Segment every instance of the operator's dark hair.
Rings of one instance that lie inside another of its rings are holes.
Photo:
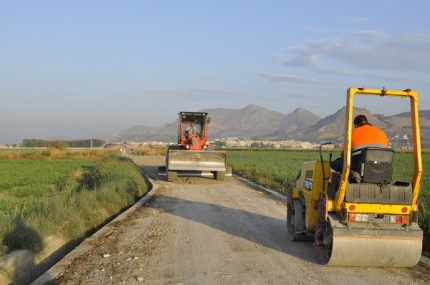
[[[356,116],[353,123],[355,124],[353,125],[359,126],[366,125],[364,124],[369,124],[367,120],[366,116],[362,115],[357,115],[359,116]]]

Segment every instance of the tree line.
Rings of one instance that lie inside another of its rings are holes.
[[[53,141],[37,139],[23,139],[22,143],[19,147],[26,147],[30,148],[35,147],[47,147],[54,144],[55,145],[61,142],[65,147],[72,148],[85,148],[100,147],[106,143],[105,141],[97,139],[74,140],[70,141]]]

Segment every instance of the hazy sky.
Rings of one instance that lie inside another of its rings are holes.
[[[211,108],[227,108],[242,109],[251,103],[286,114],[302,107],[322,117],[329,116],[344,106],[346,90],[351,86],[372,88],[403,89],[410,88],[419,92],[420,110],[430,109],[430,1],[365,0],[359,1],[244,1],[190,1],[184,0],[158,1],[33,1],[1,0],[0,6],[0,143],[20,143],[23,138],[49,139],[52,135],[71,135],[72,131],[83,127],[100,129],[102,125],[115,125],[120,130],[128,126],[146,125],[156,127],[175,121],[179,111],[195,111]],[[370,112],[391,115],[408,110],[408,101],[356,101],[358,107],[368,108]]]

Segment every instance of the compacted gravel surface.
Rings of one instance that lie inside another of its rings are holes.
[[[140,166],[153,185],[151,192],[138,203],[84,242],[45,274],[32,284],[337,284],[430,284],[430,268],[427,263],[420,262],[415,268],[377,268],[327,267],[319,264],[316,258],[312,242],[293,242],[288,240],[285,220],[286,216],[285,199],[281,196],[253,187],[233,177],[227,177],[225,181],[216,181],[210,178],[181,178],[177,181],[170,183],[157,178],[157,170],[164,162],[164,157],[129,156]]]

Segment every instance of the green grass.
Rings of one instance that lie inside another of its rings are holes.
[[[232,167],[234,172],[264,186],[285,194],[285,190],[288,184],[294,185],[296,180],[297,174],[301,169],[303,161],[309,161],[320,160],[320,153],[316,150],[272,150],[262,149],[260,150],[227,150],[228,165]],[[393,176],[394,180],[408,181],[413,172],[413,155],[409,152],[396,152],[394,164],[396,165]],[[339,155],[339,151],[330,152],[324,150],[322,154],[324,160],[329,160],[329,153],[333,153],[332,160],[336,159]],[[426,161],[430,165],[430,154],[424,152],[423,157],[423,168],[427,167]],[[430,174],[423,176],[423,181],[430,178]]]
[[[167,147],[159,145],[151,145],[147,146],[140,146],[134,149],[134,153],[135,155],[148,156],[159,156],[157,155],[165,156],[167,153]]]
[[[259,184],[284,194],[288,184],[294,184],[298,173],[300,171],[302,162],[319,159],[319,155],[317,151],[289,151],[267,150],[246,150],[236,151],[228,150],[227,153],[228,165],[231,166],[234,172],[239,175],[247,178]]]
[[[43,160],[0,160],[0,198],[12,198],[16,200],[15,206],[25,204],[29,199],[36,198],[40,198],[49,195],[53,195],[65,187],[75,187],[78,181],[71,179],[73,172],[79,170],[83,172],[88,171],[95,167],[97,161],[83,159],[75,160],[59,160],[55,161]],[[0,199],[0,212],[8,211],[6,205],[2,205],[2,199]]]
[[[131,160],[111,153],[85,153],[81,151],[74,154],[70,152],[62,154],[42,153],[26,155],[11,154],[7,155],[0,154],[0,238],[3,244],[8,246],[10,250],[19,249],[27,249],[37,255],[44,249],[46,236],[58,236],[67,241],[84,236],[136,201],[148,191],[146,181],[139,170]]]

